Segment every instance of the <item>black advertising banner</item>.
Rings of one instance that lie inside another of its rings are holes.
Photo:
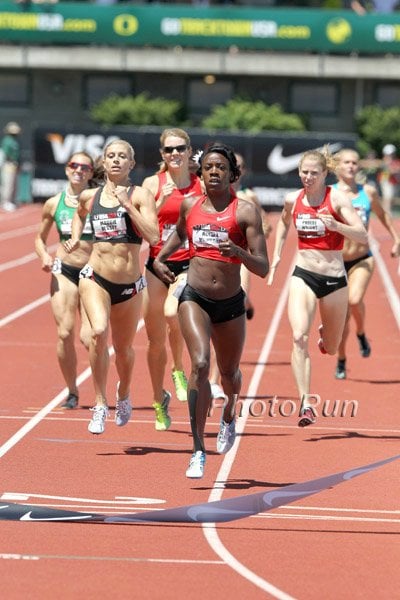
[[[217,140],[227,143],[244,156],[247,169],[244,184],[254,188],[264,206],[281,206],[286,192],[299,186],[298,165],[301,155],[306,151],[312,149],[321,149],[328,143],[331,153],[345,147],[354,148],[357,140],[356,135],[332,133],[267,133],[254,135],[250,134],[211,133],[203,130],[187,129],[191,139],[193,152],[203,148],[209,142]],[[64,168],[72,153],[83,150],[95,158],[102,154],[103,148],[109,141],[120,138],[128,141],[134,147],[136,164],[131,176],[132,183],[140,185],[145,177],[155,172],[161,159],[159,149],[159,140],[162,128],[155,127],[137,128],[117,126],[111,129],[89,128],[67,130],[59,127],[38,128],[34,133],[34,173],[32,183],[32,195],[35,200],[43,200],[64,189],[66,182]]]

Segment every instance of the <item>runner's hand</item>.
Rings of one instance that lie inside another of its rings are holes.
[[[71,253],[72,252],[79,247],[79,238],[78,240],[74,240],[71,238],[70,238],[63,243],[63,246],[67,253]]]
[[[175,282],[176,278],[175,274],[169,269],[167,265],[163,263],[156,259],[155,259],[153,263],[153,267],[156,274],[162,281],[166,283],[171,284]]]

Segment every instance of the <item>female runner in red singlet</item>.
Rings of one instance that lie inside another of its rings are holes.
[[[183,365],[184,342],[180,328],[177,314],[178,308],[178,301],[174,294],[177,287],[185,284],[189,262],[189,249],[187,244],[181,247],[169,257],[168,265],[177,277],[172,285],[159,278],[153,268],[153,262],[176,226],[181,205],[185,198],[198,197],[202,192],[201,181],[197,174],[191,173],[189,163],[192,152],[190,137],[183,129],[169,128],[163,131],[160,137],[160,152],[162,159],[159,171],[154,175],[146,178],[142,185],[150,190],[155,198],[160,232],[160,241],[151,247],[146,265],[146,277],[148,285],[144,294],[144,318],[148,340],[147,359],[153,392],[153,406],[156,418],[155,423],[156,430],[166,430],[170,427],[171,419],[168,410],[171,394],[168,390],[164,389],[164,376],[168,360],[166,344],[167,334],[172,356],[172,366],[171,373],[174,384],[176,396],[179,401],[187,401],[187,382]]]
[[[335,354],[340,342],[346,318],[348,303],[347,279],[342,254],[344,236],[360,243],[366,243],[367,233],[360,218],[347,197],[338,190],[326,185],[328,171],[334,172],[336,164],[330,152],[326,149],[322,152],[312,150],[305,153],[300,160],[299,173],[303,188],[287,194],[282,213],[277,225],[274,251],[268,285],[272,284],[291,221],[293,220],[298,236],[298,250],[295,269],[291,278],[288,305],[288,311],[293,337],[293,345],[291,363],[300,399],[300,415],[299,426],[305,426],[314,423],[316,419],[313,397],[318,400],[319,396],[310,394],[311,364],[308,346],[309,334],[318,304],[321,319],[319,347],[322,353]]]
[[[167,266],[168,257],[188,239],[190,258],[187,283],[180,296],[178,314],[182,332],[190,354],[191,362],[191,372],[188,384],[188,399],[191,428],[193,436],[193,453],[185,476],[198,479],[203,476],[206,457],[204,439],[205,425],[211,399],[211,391],[209,382],[210,358],[210,344],[212,339],[227,401],[223,411],[217,442],[217,451],[225,454],[232,446],[235,439],[235,405],[241,389],[241,374],[239,366],[245,338],[245,295],[241,286],[240,272],[241,264],[260,277],[265,277],[268,271],[268,259],[260,212],[254,204],[236,197],[231,186],[240,175],[233,149],[224,144],[216,142],[207,147],[201,159],[199,172],[202,176],[206,193],[195,200],[189,198],[184,200],[176,228],[154,262],[154,267],[159,276],[169,283],[175,282],[175,275]]]

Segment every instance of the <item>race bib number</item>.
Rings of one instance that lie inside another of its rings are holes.
[[[60,230],[62,235],[66,237],[71,237],[72,229],[72,219],[67,211],[63,211],[60,215]],[[91,235],[92,231],[90,222],[90,218],[91,217],[87,216],[82,234]]]
[[[220,243],[224,241],[228,240],[228,233],[226,229],[210,225],[200,225],[193,228],[192,236],[193,242],[196,247],[214,247],[218,248]]]
[[[296,229],[302,237],[310,238],[321,237],[325,235],[326,231],[325,225],[320,219],[312,217],[311,215],[307,213],[303,214],[299,213],[296,219]]]
[[[161,238],[162,244],[164,245],[170,236],[176,229],[176,224],[164,224],[162,229]],[[187,239],[183,244],[181,244],[180,248],[183,248],[188,249],[189,247],[189,243]]]
[[[176,225],[174,224],[164,224],[162,229],[161,238],[162,243],[165,244],[169,237],[176,229]]]
[[[80,270],[79,275],[79,279],[91,279],[93,275],[93,268],[88,264],[87,264]]]
[[[93,221],[93,227],[94,233],[97,239],[106,239],[104,240],[120,237],[126,235],[127,229],[125,218],[123,214],[116,213],[114,217],[108,216],[106,218],[102,218]]]
[[[71,235],[72,227],[72,220],[69,216],[68,213],[62,214],[64,213],[61,213],[60,226],[60,230],[62,235],[68,237],[72,236]]]
[[[181,295],[183,290],[185,287],[187,283],[187,273],[181,273],[178,277],[176,287],[174,291],[173,292],[173,296],[178,299]]]
[[[365,227],[368,225],[368,219],[367,212],[364,206],[355,206],[355,209],[360,218],[362,222]]]
[[[60,258],[56,257],[54,260],[52,268],[52,273],[55,274],[61,274],[62,272],[62,263]]]

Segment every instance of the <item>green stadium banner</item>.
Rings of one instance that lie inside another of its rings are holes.
[[[400,13],[358,15],[352,11],[338,11],[319,9],[255,9],[229,6],[208,8],[181,4],[161,4],[155,3],[140,5],[126,2],[105,6],[87,2],[60,2],[56,4],[15,4],[11,2],[0,2],[0,43],[10,42],[21,44],[103,45],[145,47],[179,47],[225,49],[233,46],[243,50],[333,53],[342,54],[353,52],[364,54],[400,53]]]

